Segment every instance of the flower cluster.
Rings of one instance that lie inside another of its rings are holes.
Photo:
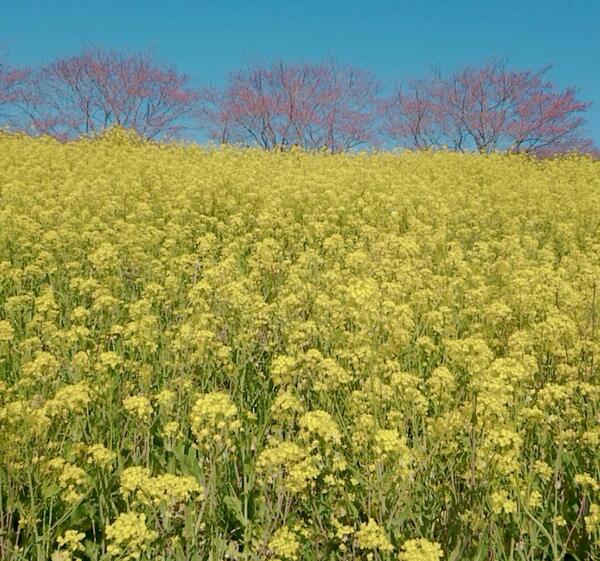
[[[195,402],[191,410],[190,417],[191,429],[199,445],[209,448],[213,445],[223,445],[233,450],[234,446],[232,436],[241,429],[241,422],[237,417],[238,411],[236,406],[231,400],[228,394],[221,392],[214,392],[207,394],[201,395]]]
[[[157,532],[148,529],[146,523],[146,518],[144,514],[140,514],[133,512],[121,513],[113,523],[107,526],[106,531],[106,536],[109,542],[107,549],[109,556],[127,560],[136,560],[140,558],[140,554],[148,550],[153,541],[158,537]]]
[[[133,505],[137,503],[157,506],[161,505],[168,508],[172,508],[180,503],[184,503],[204,493],[203,487],[191,476],[177,476],[169,473],[152,477],[148,469],[139,467],[131,467],[122,471],[120,475],[120,489],[122,496],[126,499],[132,498]]]
[[[535,161],[526,157],[435,152],[324,154],[295,150],[280,152],[146,142],[115,130],[99,138],[68,142],[0,133],[0,522],[0,555],[18,561],[37,555],[55,559],[226,559],[436,561],[443,559],[538,559],[553,554],[600,560],[600,322],[600,170],[598,161],[576,156]]]

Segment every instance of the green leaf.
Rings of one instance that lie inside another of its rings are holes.
[[[243,527],[247,526],[248,521],[244,516],[242,508],[242,504],[239,498],[232,496],[226,496],[223,501],[228,510]]]
[[[462,542],[460,539],[457,544],[448,557],[448,561],[457,561],[460,557],[462,550]]]

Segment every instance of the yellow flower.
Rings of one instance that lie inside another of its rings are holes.
[[[282,422],[293,419],[298,415],[304,412],[304,409],[299,399],[290,392],[288,391],[281,391],[276,397],[271,408],[271,412],[275,420]]]
[[[398,556],[398,561],[437,561],[441,560],[443,556],[443,552],[440,545],[435,542],[431,542],[423,538],[418,538],[405,541],[401,548],[402,550]]]
[[[384,530],[378,525],[374,519],[370,518],[368,522],[361,525],[355,534],[357,545],[360,549],[372,549],[384,552],[394,550]]]
[[[3,320],[0,323],[0,343],[8,343],[12,341],[14,336],[14,330],[12,326],[9,321]]]
[[[60,547],[65,547],[69,552],[74,552],[78,550],[83,551],[84,549],[81,543],[84,538],[85,538],[85,534],[81,532],[77,532],[76,530],[68,530],[62,535],[57,538],[57,542]]]
[[[49,400],[46,406],[46,410],[49,416],[62,415],[70,413],[83,413],[88,405],[92,400],[92,392],[86,383],[81,382],[76,384],[65,386],[57,391],[53,399]]]
[[[260,453],[257,462],[258,473],[264,476],[266,482],[277,483],[280,479],[284,488],[290,492],[296,494],[302,492],[319,474],[317,463],[318,459],[303,448],[292,442],[280,442],[268,447]]]
[[[600,505],[595,503],[591,504],[589,509],[589,513],[584,517],[588,534],[592,535],[597,534],[597,542],[600,542]]]
[[[148,551],[152,542],[158,538],[158,533],[147,528],[145,515],[134,512],[120,513],[115,521],[106,528],[105,534],[108,541],[107,552],[110,557],[117,557],[127,560],[139,559],[141,553]]]
[[[374,439],[375,443],[374,450],[377,456],[383,459],[391,455],[404,455],[408,453],[408,450],[405,438],[401,437],[395,429],[379,429],[375,432]]]
[[[123,399],[123,405],[125,410],[133,414],[141,421],[145,423],[149,422],[154,410],[150,401],[146,396],[131,396]]]
[[[582,487],[590,489],[592,491],[600,491],[600,485],[597,480],[587,473],[583,473],[581,474],[576,474],[574,480],[576,484]]]
[[[173,474],[165,474],[153,477],[148,469],[136,466],[124,469],[120,476],[121,483],[120,488],[121,493],[125,499],[133,498],[133,504],[137,503],[156,506],[161,505],[168,508],[172,508],[179,504],[187,502],[204,494],[204,488],[191,476],[177,476]]]
[[[111,465],[115,460],[117,456],[115,452],[106,448],[106,447],[101,444],[90,445],[87,449],[88,459],[88,463],[93,463],[101,467],[107,467]]]
[[[534,472],[544,481],[548,481],[553,475],[553,471],[552,467],[545,462],[540,460],[534,461],[533,468]]]
[[[517,505],[515,501],[509,498],[508,494],[503,491],[499,491],[491,494],[491,499],[492,511],[496,514],[510,514],[515,513],[517,509]]]
[[[61,491],[61,499],[67,503],[76,503],[84,497],[84,487],[88,482],[88,477],[86,473],[82,468],[67,461],[60,457],[56,457],[45,462],[46,469],[55,476]]]
[[[192,408],[190,415],[191,429],[198,443],[209,448],[211,442],[219,444],[225,443],[230,448],[234,448],[231,439],[231,435],[237,433],[241,428],[241,423],[237,417],[238,409],[225,392],[213,392],[199,396]]]
[[[312,411],[304,414],[300,419],[299,423],[307,437],[320,437],[325,443],[338,444],[341,442],[341,435],[337,424],[333,419],[330,414],[324,411]]]
[[[169,389],[165,389],[160,392],[156,394],[154,398],[157,404],[166,412],[170,412],[174,406],[176,399],[176,395],[174,391]]]
[[[284,527],[277,530],[270,539],[267,547],[273,552],[277,559],[281,559],[293,561],[298,559],[298,552],[300,548],[300,544],[295,533]]]
[[[440,561],[440,526],[424,527],[425,519],[398,526],[385,517],[398,505],[428,506],[442,520],[469,495],[468,508],[452,521],[454,537],[472,536],[464,550],[473,553],[492,524],[496,536],[483,544],[483,557],[502,558],[502,544],[515,543],[515,555],[532,556],[525,525],[528,513],[542,517],[545,498],[558,496],[557,512],[544,521],[566,539],[584,497],[581,531],[572,532],[569,545],[597,557],[600,535],[599,479],[593,459],[600,443],[599,325],[600,177],[598,161],[574,156],[538,160],[522,156],[459,154],[443,151],[389,153],[378,151],[329,155],[294,149],[268,153],[260,150],[145,142],[118,128],[105,136],[69,142],[0,132],[0,482],[9,482],[11,497],[22,498],[17,526],[8,524],[0,540],[19,546],[8,555],[20,559],[37,550],[55,561],[73,561],[104,546],[113,559],[186,556],[191,551],[208,558],[256,556],[295,561],[324,552],[340,558]],[[78,528],[48,531],[48,525],[77,508],[90,515],[83,540]],[[96,506],[116,499],[129,509],[104,529]],[[245,523],[258,513],[263,536]],[[236,500],[255,485],[253,504]],[[402,542],[401,532],[409,531],[422,538]],[[243,548],[234,525],[249,537]]]

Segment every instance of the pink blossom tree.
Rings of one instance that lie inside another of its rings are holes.
[[[391,97],[380,104],[381,112],[384,116],[383,132],[394,142],[403,146],[420,150],[434,148],[440,145],[442,141],[442,126],[443,114],[432,95],[432,85],[430,81],[422,79],[408,81],[405,85],[396,88]]]
[[[0,125],[7,125],[12,128],[19,126],[18,111],[18,105],[23,98],[25,89],[29,79],[30,71],[28,68],[17,68],[9,64],[5,58],[0,57]]]
[[[202,122],[212,138],[220,142],[257,145],[266,149],[285,149],[295,145],[310,149],[325,148],[332,152],[348,150],[376,140],[376,102],[380,85],[370,72],[331,62],[314,64],[308,63],[291,64],[280,61],[269,66],[253,66],[230,75],[227,85],[223,90],[210,89],[206,91]]]
[[[538,71],[510,69],[504,62],[494,61],[479,67],[466,67],[447,76],[436,75],[398,88],[386,104],[384,130],[388,137],[400,144],[414,148],[433,148],[445,145],[460,151],[473,149],[487,153],[501,150],[545,155],[569,151],[586,151],[592,149],[592,142],[581,133],[584,123],[583,115],[590,105],[577,99],[576,91],[572,89],[559,90],[552,82],[546,79],[547,68]]]
[[[135,130],[145,138],[176,137],[190,124],[190,119],[200,95],[190,84],[190,79],[171,66],[158,62],[148,53],[125,54],[94,48],[72,57],[57,59],[33,73],[22,106],[32,129],[38,133],[48,134],[60,138],[72,138],[84,134],[96,133],[112,125],[118,125]]]

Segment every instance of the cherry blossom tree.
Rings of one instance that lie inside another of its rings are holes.
[[[384,116],[383,132],[394,142],[403,146],[416,149],[428,149],[438,147],[442,141],[442,131],[441,122],[444,116],[432,95],[432,87],[431,82],[423,79],[414,79],[401,86],[397,87],[391,97],[380,104],[381,112]]]
[[[29,68],[17,68],[8,63],[5,57],[0,57],[0,126],[7,126],[13,128],[18,126],[18,105],[23,97],[25,88],[29,80],[30,72]]]
[[[325,148],[332,152],[345,151],[376,140],[376,102],[380,85],[370,72],[332,62],[291,64],[281,61],[268,66],[253,66],[230,75],[227,85],[223,90],[209,89],[205,91],[202,123],[214,140],[225,143],[237,143],[260,146],[266,149],[285,149],[296,145],[310,150]]]
[[[383,128],[388,137],[399,144],[414,148],[435,148],[444,145],[460,151],[473,149],[487,153],[501,150],[545,155],[570,151],[587,151],[592,149],[592,142],[583,135],[584,114],[591,104],[579,100],[574,89],[559,90],[546,76],[548,67],[537,71],[511,69],[504,62],[494,61],[478,67],[466,67],[447,76],[434,75],[398,88],[385,105],[385,123]]]
[[[189,77],[180,73],[172,66],[159,62],[149,53],[126,54],[94,48],[72,57],[57,59],[39,69],[32,74],[27,91],[21,105],[33,130],[60,138],[72,138],[84,134],[96,133],[112,125],[118,125],[135,130],[145,138],[171,138],[180,135],[188,125],[200,95],[191,85]]]

